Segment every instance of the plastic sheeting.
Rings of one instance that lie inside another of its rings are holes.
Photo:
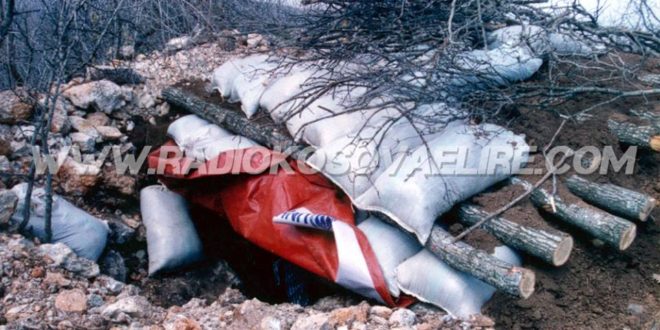
[[[96,261],[102,253],[105,247],[108,235],[110,231],[107,224],[75,206],[59,196],[53,195],[51,219],[52,243],[62,243],[68,246],[79,256]],[[30,218],[28,225],[32,233],[42,241],[46,240],[44,217],[45,211],[45,190],[41,188],[34,188],[32,194],[31,201]],[[12,188],[13,193],[19,197],[19,202],[11,221],[17,224],[24,220],[22,216],[25,205],[24,197],[27,191],[27,183],[21,183]]]
[[[140,193],[140,205],[142,218],[146,229],[147,247],[149,262],[149,275],[186,266],[201,260],[203,256],[203,247],[192,220],[188,212],[187,204],[183,197],[159,185],[153,185],[142,189]]]
[[[456,64],[462,71],[457,76],[452,79],[452,84],[456,86],[467,86],[474,84],[494,83],[498,85],[508,85],[515,82],[519,82],[529,78],[543,65],[543,60],[535,56],[527,46],[517,46],[513,47],[505,46],[489,50],[473,50],[459,55]]]
[[[375,184],[355,200],[355,204],[362,209],[381,212],[387,215],[405,229],[415,234],[422,243],[426,242],[435,219],[445,212],[451,209],[453,205],[512,175],[518,165],[522,165],[526,161],[529,148],[522,137],[493,124],[471,125],[458,121],[450,124],[425,145],[419,147],[408,157],[399,162],[395,162],[376,180]],[[509,166],[495,166],[491,169],[493,158],[494,153],[502,154],[510,156],[502,162]],[[453,162],[447,162],[447,154],[454,154]]]
[[[550,52],[554,52],[559,55],[587,56],[595,54],[601,51],[602,46],[595,45],[585,40],[581,40],[575,36],[560,32],[550,32],[538,26],[532,25],[512,25],[494,31],[488,35],[489,47],[491,49],[499,48],[528,47],[535,56],[545,56]]]
[[[401,290],[423,301],[439,306],[452,315],[463,318],[467,318],[471,315],[481,313],[481,308],[493,295],[495,288],[471,276],[453,269],[437,258],[430,251],[423,250],[397,267],[396,272],[397,280]],[[521,261],[514,251],[505,246],[495,247],[494,257],[514,265],[521,265]]]
[[[369,241],[383,273],[390,292],[394,297],[399,297],[400,291],[396,276],[396,267],[406,260],[420,251],[422,247],[414,238],[399,229],[392,226],[373,216],[371,216],[358,225]]]

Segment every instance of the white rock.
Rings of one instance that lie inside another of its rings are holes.
[[[410,310],[404,308],[400,308],[393,312],[389,319],[389,325],[397,327],[405,327],[412,326],[415,322],[415,313]]]
[[[18,197],[12,191],[8,190],[0,190],[0,226],[4,226],[8,224],[11,218],[16,207],[18,201]]]
[[[123,136],[121,132],[116,127],[110,126],[97,126],[96,129],[104,141],[113,141],[118,140]]]
[[[78,146],[81,152],[86,153],[90,153],[95,151],[96,140],[95,137],[89,135],[85,133],[78,132],[74,132],[69,135],[71,139],[73,144]]]
[[[111,321],[116,321],[123,314],[133,317],[140,317],[144,315],[151,308],[150,304],[145,297],[139,296],[130,296],[118,300],[115,302],[104,307],[101,313],[103,317]]]
[[[125,97],[120,86],[108,80],[101,80],[78,85],[70,88],[63,92],[63,95],[69,99],[75,106],[83,109],[87,109],[91,106],[98,110],[106,113],[110,113],[122,107],[126,104]]]
[[[94,126],[93,122],[79,116],[69,116],[69,120],[74,130],[94,137],[98,137],[99,135]]]
[[[326,313],[320,313],[307,316],[300,316],[291,327],[291,330],[305,330],[330,329],[329,320],[329,315]]]

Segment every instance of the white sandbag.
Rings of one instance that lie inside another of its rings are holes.
[[[374,216],[371,216],[359,224],[358,227],[366,236],[377,259],[378,263],[385,278],[385,281],[392,296],[398,297],[400,293],[399,286],[396,279],[396,267],[406,260],[420,251],[422,247],[413,237],[399,229],[382,221]]]
[[[172,270],[189,265],[203,259],[203,248],[192,220],[189,215],[186,202],[183,197],[159,185],[153,185],[142,189],[140,193],[140,206],[143,222],[146,229],[147,247],[149,262],[149,276],[162,271]]]
[[[503,47],[513,48],[514,47],[524,47],[528,45],[535,55],[540,56],[548,52],[548,35],[545,29],[535,25],[513,25],[495,30],[488,35],[488,49],[495,49]]]
[[[541,66],[543,62],[540,58],[534,56],[531,50],[526,46],[515,46],[511,47],[504,45],[501,47],[490,50],[475,50],[464,53],[460,55],[456,64],[464,72],[459,72],[457,76],[452,79],[451,83],[456,86],[461,86],[484,83],[488,84],[507,85],[525,80],[531,77]]]
[[[303,92],[303,85],[313,74],[313,70],[301,70],[294,68],[291,72],[284,75],[276,80],[266,88],[260,99],[260,106],[268,112],[275,123],[283,123],[285,118],[290,114],[292,109],[301,104],[302,100],[295,98]]]
[[[532,25],[514,25],[499,29],[490,33],[488,37],[489,49],[493,49],[505,47],[511,48],[528,46],[532,51],[534,56],[541,57],[546,55],[550,52],[554,52],[558,55],[587,56],[599,53],[603,50],[603,46],[594,45],[592,41],[582,40],[576,36],[571,35],[566,32],[550,32],[538,26]]]
[[[480,314],[483,304],[489,300],[495,292],[495,288],[467,274],[457,271],[444,263],[427,250],[422,251],[405,261],[396,268],[396,275],[399,286],[402,292],[414,296],[422,301],[433,304],[445,310],[451,315],[465,319],[474,314]],[[493,255],[497,258],[517,266],[521,265],[521,261],[514,251],[505,246],[496,247]]]
[[[525,142],[523,136],[517,135],[496,125],[487,124],[477,125],[468,125],[460,120],[449,124],[431,140],[419,147],[410,155],[392,164],[384,173],[379,176],[374,185],[354,201],[357,207],[370,211],[377,211],[386,214],[405,229],[415,234],[421,243],[425,243],[436,218],[450,209],[454,204],[482,191],[497,182],[510,176],[526,161],[529,148]],[[499,165],[490,155],[498,154]]]
[[[168,129],[168,135],[172,137],[180,148],[184,151],[184,156],[200,160],[209,160],[217,156],[224,151],[242,149],[258,145],[248,138],[232,134],[228,131],[214,124],[212,124],[194,115],[188,115],[180,118],[171,123]]]
[[[104,250],[110,229],[107,224],[70,203],[60,196],[53,195],[51,219],[52,243],[62,243],[68,246],[79,256],[96,261]],[[42,241],[46,240],[44,217],[45,211],[45,190],[41,188],[34,188],[32,192],[30,212],[30,218],[28,225],[32,233]],[[12,188],[13,193],[20,198],[15,212],[11,219],[13,224],[22,223],[25,204],[24,198],[27,191],[28,183],[21,183]]]
[[[249,119],[258,110],[259,100],[264,92],[271,76],[271,72],[276,66],[276,64],[268,61],[268,55],[252,55],[247,57],[238,59],[230,59],[221,66],[214,70],[211,83],[212,88],[217,89],[228,102],[241,102],[242,110]]]
[[[339,187],[354,201],[374,185],[378,177],[383,174],[390,165],[397,162],[396,160],[410,153],[425,142],[432,140],[437,133],[424,132],[429,129],[418,123],[412,124],[407,118],[400,118],[399,110],[391,109],[383,109],[377,118],[371,118],[375,123],[370,122],[355,134],[351,134],[338,138],[316,150],[307,161],[308,165],[322,173]],[[459,111],[447,111],[442,104],[432,104],[419,106],[420,114],[434,114],[439,118],[443,116],[460,116]],[[399,118],[392,124],[393,118]]]

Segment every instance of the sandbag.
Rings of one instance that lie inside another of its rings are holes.
[[[494,31],[488,35],[488,43],[489,49],[493,49],[505,47],[529,47],[535,57],[542,57],[553,51],[556,55],[588,56],[602,52],[603,46],[596,45],[592,42],[585,39],[581,39],[566,32],[548,32],[547,30],[535,25],[512,25]]]
[[[186,115],[172,122],[168,128],[168,135],[173,138],[179,147],[184,151],[184,156],[200,160],[209,160],[215,157],[224,151],[248,148],[258,144],[245,137],[232,134],[228,131],[214,124],[208,122],[195,115]]]
[[[389,290],[393,297],[399,297],[400,291],[396,277],[396,267],[406,260],[420,251],[423,247],[411,236],[397,228],[382,221],[374,216],[371,216],[357,226],[366,236],[376,256],[379,265],[384,276]]]
[[[460,54],[455,64],[462,70],[451,80],[451,84],[458,87],[464,87],[476,84],[494,84],[504,86],[513,83],[523,81],[531,77],[541,66],[543,62],[541,58],[535,57],[531,50],[526,46],[504,46],[490,50],[474,50]]]
[[[143,222],[146,229],[147,247],[149,262],[149,276],[162,271],[173,270],[200,261],[203,257],[203,246],[188,212],[187,204],[183,197],[159,185],[153,185],[142,189],[140,193],[140,206]]]
[[[291,113],[292,109],[302,104],[303,100],[296,97],[303,93],[303,84],[313,75],[314,71],[310,70],[305,70],[294,68],[293,71],[280,77],[266,88],[260,99],[260,106],[266,110],[270,115],[274,122],[278,123],[283,123],[285,118]]]
[[[104,250],[110,229],[106,223],[78,208],[60,196],[53,195],[51,219],[52,243],[62,243],[68,246],[79,256],[96,261]],[[46,236],[44,219],[45,209],[45,190],[41,188],[34,188],[32,192],[30,212],[30,219],[28,223],[28,227],[33,235],[45,242]],[[13,224],[19,224],[23,219],[23,212],[25,205],[25,197],[27,190],[28,183],[22,183],[12,187],[12,192],[20,198],[14,214],[11,219]]]
[[[439,133],[430,131],[426,124],[420,123],[412,123],[406,118],[400,118],[400,112],[394,109],[384,109],[380,115],[357,133],[337,138],[330,143],[316,150],[306,161],[309,166],[321,172],[338,186],[354,201],[374,185],[378,177],[384,174],[392,164],[398,164],[397,160],[413,151],[425,142],[431,140]],[[462,116],[458,110],[448,111],[443,104],[431,104],[418,107],[420,115],[433,114],[438,118],[445,116]],[[398,119],[392,123],[393,117]]]
[[[238,59],[231,59],[213,71],[211,83],[211,87],[219,91],[224,98],[229,102],[241,102],[241,109],[249,119],[258,110],[259,100],[264,92],[271,76],[271,71],[278,65],[268,61],[268,55],[252,55],[247,57]]]
[[[523,136],[517,135],[496,125],[489,124],[475,125],[466,124],[461,120],[449,124],[431,140],[419,147],[408,157],[399,162],[395,162],[384,173],[379,176],[374,185],[354,201],[357,207],[367,210],[381,212],[387,215],[405,229],[415,234],[421,243],[425,243],[436,218],[450,209],[455,204],[482,191],[495,183],[508,177],[526,161],[529,148],[525,142]],[[505,152],[512,157],[506,161],[510,168],[496,166],[491,173],[485,173],[488,168],[482,168],[484,158],[488,161],[490,152]],[[439,162],[453,152],[456,160],[453,164]],[[454,173],[465,169],[476,172]],[[464,152],[456,154],[460,149]]]
[[[422,301],[430,303],[440,307],[452,315],[461,318],[467,318],[471,315],[481,313],[481,308],[493,295],[495,288],[467,274],[458,271],[445,264],[430,252],[424,249],[398,266],[396,270],[396,277],[401,291],[417,298]],[[514,265],[521,265],[521,261],[514,251],[505,246],[496,247],[493,256]]]

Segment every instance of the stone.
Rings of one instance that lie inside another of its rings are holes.
[[[0,190],[0,227],[3,227],[9,225],[10,220],[16,208],[18,201],[18,197],[10,190]]]
[[[97,294],[90,294],[87,298],[87,305],[92,308],[97,307],[103,306],[105,302],[103,298],[103,297]]]
[[[123,135],[116,127],[110,126],[95,126],[96,129],[104,141],[115,141],[120,139]]]
[[[0,124],[9,124],[11,125],[16,124],[22,121],[27,121],[31,117],[33,110],[33,106],[21,100],[21,98],[16,94],[21,94],[21,91],[16,92],[11,90],[8,90],[0,92]]]
[[[126,105],[125,95],[123,95],[121,87],[111,81],[105,80],[99,80],[71,87],[63,92],[63,95],[77,107],[83,109],[87,109],[91,107],[99,111],[109,114],[116,110],[121,108]]]
[[[175,321],[165,324],[165,330],[201,330],[202,328],[198,322],[192,319],[179,315],[177,315]]]
[[[656,282],[660,284],[660,274],[653,274],[652,277]]]
[[[70,130],[72,126],[70,121],[68,115],[67,107],[62,104],[66,102],[58,99],[55,106],[51,123],[50,131],[53,133],[67,134]]]
[[[30,275],[33,278],[40,278],[44,277],[45,273],[45,269],[43,267],[39,266],[38,266],[36,267],[35,267],[31,270]]]
[[[25,313],[29,312],[27,309],[29,305],[27,304],[22,304],[24,305],[19,305],[11,308],[6,311],[5,315],[5,319],[10,322],[14,321],[22,317]]]
[[[634,303],[630,303],[627,307],[627,312],[632,315],[641,315],[644,313],[645,309],[642,305]]]
[[[292,326],[290,330],[328,330],[332,329],[329,323],[329,315],[326,313],[319,313],[306,316],[302,316],[297,319]]]
[[[384,306],[377,305],[370,308],[369,313],[370,316],[377,316],[388,320],[392,313],[392,309],[389,308],[385,306]]]
[[[96,138],[85,133],[78,132],[74,132],[69,135],[73,144],[79,148],[80,152],[85,153],[94,153],[96,146]]]
[[[73,129],[77,131],[94,137],[98,137],[99,135],[94,126],[93,122],[82,117],[78,116],[69,116],[69,120],[71,124]]]
[[[146,314],[152,307],[145,297],[139,296],[129,296],[120,299],[113,303],[105,306],[100,314],[107,320],[115,322],[121,320],[123,314],[133,317],[140,317]]]
[[[110,124],[110,119],[105,113],[101,112],[94,112],[89,114],[84,118],[94,127],[102,126],[106,126]]]
[[[407,327],[412,326],[415,322],[415,317],[416,319],[415,313],[408,309],[402,308],[395,310],[392,314],[389,319],[389,324],[394,327]]]
[[[479,314],[475,315],[470,316],[469,321],[470,325],[475,326],[473,327],[491,328],[495,326],[495,322],[490,318],[486,316]]]
[[[12,134],[10,126],[0,124],[0,156],[7,156],[11,154],[11,141],[13,141],[13,134]]]
[[[64,277],[61,273],[51,272],[47,272],[45,277],[44,280],[45,283],[55,285],[59,287],[67,287],[71,284],[71,280],[68,279]]]
[[[365,302],[358,305],[335,309],[330,313],[328,321],[331,326],[335,327],[341,325],[350,325],[355,321],[363,323],[367,321],[367,317],[369,309],[369,305]]]
[[[111,294],[117,295],[118,294],[124,289],[125,285],[124,283],[113,278],[108,276],[102,275],[97,278],[97,282],[99,283],[101,287],[108,291]]]
[[[189,36],[183,36],[181,37],[173,38],[169,40],[166,44],[166,50],[173,51],[181,50],[190,47],[193,43],[193,39]]]
[[[118,281],[125,282],[126,280],[128,271],[127,270],[124,259],[119,253],[113,250],[109,250],[100,258],[99,263],[100,269],[102,273],[107,275]]]
[[[64,162],[58,171],[57,176],[59,180],[60,187],[69,195],[80,196],[86,195],[90,190],[96,186],[99,180],[99,176],[101,169],[95,164],[85,164],[77,162],[70,157],[68,157]]]
[[[259,327],[260,330],[281,330],[282,328],[282,321],[275,317],[271,316],[265,316],[261,321]]]
[[[87,278],[92,278],[98,276],[100,273],[99,266],[94,262],[85,258],[77,257],[73,251],[67,246],[61,243],[56,243],[54,244],[43,244],[39,246],[39,253],[44,256],[48,257],[52,262],[52,266],[60,266],[71,272]]]
[[[156,99],[149,90],[143,90],[139,92],[138,91],[137,100],[137,106],[143,109],[148,109],[154,107],[156,104]]]
[[[251,33],[247,35],[247,44],[248,48],[255,48],[259,46],[265,45],[266,42],[264,37],[260,34],[255,33]]]
[[[59,266],[64,264],[70,258],[74,255],[73,251],[67,246],[61,243],[57,243],[55,244],[43,244],[39,246],[39,253],[44,256],[48,257],[52,262],[54,266]]]
[[[58,294],[55,300],[55,307],[61,311],[70,312],[84,312],[87,308],[87,298],[85,294],[82,290],[78,289],[72,289],[63,291]]]

